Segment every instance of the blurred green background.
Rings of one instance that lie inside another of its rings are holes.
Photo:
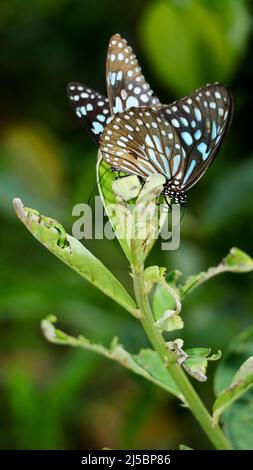
[[[142,448],[175,448],[182,442],[197,449],[210,447],[193,418],[163,391],[113,364],[86,352],[49,345],[41,335],[40,320],[48,314],[57,314],[61,328],[73,334],[80,333],[107,345],[114,334],[134,353],[147,344],[138,323],[120,308],[72,272],[34,240],[14,215],[11,201],[14,196],[21,197],[24,204],[60,220],[69,231],[74,220],[71,214],[73,205],[87,200],[95,184],[96,147],[76,119],[68,103],[66,88],[68,81],[76,80],[105,93],[105,57],[109,37],[116,32],[122,34],[134,48],[149,82],[163,103],[169,102],[208,82],[219,81],[230,84],[235,100],[235,113],[231,130],[214,164],[190,194],[187,212],[182,223],[182,239],[180,249],[174,252],[162,252],[158,242],[148,261],[182,271],[184,275],[196,273],[219,262],[232,246],[237,246],[252,255],[253,152],[252,148],[253,62],[252,37],[252,2],[244,0],[172,0],[163,1],[74,0],[26,0],[2,0],[0,9],[1,69],[0,216],[1,220],[0,241],[0,321],[1,331],[0,354],[1,373],[0,378],[0,447],[9,449]],[[253,303],[253,275],[227,275],[212,280],[194,292],[184,303],[185,329],[183,335],[186,347],[203,346],[224,349],[232,337],[252,323]],[[108,266],[131,291],[128,265],[116,241],[87,241],[87,247]],[[207,404],[213,401],[212,374],[215,365],[211,365],[207,382],[196,387]]]

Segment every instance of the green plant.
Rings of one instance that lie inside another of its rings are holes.
[[[14,199],[14,206],[18,216],[28,229],[41,243],[66,264],[104,293],[119,304],[142,324],[152,348],[140,350],[138,354],[132,354],[126,350],[117,338],[113,338],[109,348],[92,342],[83,336],[73,337],[55,327],[56,317],[50,316],[42,321],[42,329],[46,338],[53,343],[83,348],[97,353],[119,363],[139,375],[177,397],[185,407],[189,408],[216,449],[244,448],[249,441],[247,429],[239,434],[239,441],[233,434],[230,442],[220,426],[221,415],[230,437],[229,419],[231,415],[230,410],[236,410],[236,421],[242,429],[244,421],[239,419],[244,411],[240,401],[243,394],[247,395],[253,382],[253,364],[252,347],[248,347],[246,354],[240,356],[238,363],[239,369],[223,375],[220,367],[215,379],[217,396],[213,406],[213,416],[209,413],[186,375],[202,382],[206,381],[208,361],[220,360],[221,351],[211,355],[208,347],[193,348],[184,350],[182,338],[174,340],[169,337],[171,333],[184,327],[181,311],[184,298],[194,289],[214,276],[226,272],[244,273],[253,270],[253,261],[247,254],[234,247],[218,266],[188,278],[183,285],[179,284],[180,273],[176,271],[167,274],[166,268],[157,266],[145,267],[145,261],[161,229],[163,222],[163,210],[156,210],[157,202],[164,183],[162,175],[153,175],[141,189],[137,176],[133,176],[117,181],[113,172],[108,173],[107,178],[100,178],[108,166],[99,158],[97,168],[98,184],[101,198],[112,225],[113,229],[130,264],[135,296],[135,301],[115,276],[75,238],[67,234],[64,229],[57,221],[39,214],[36,210],[25,208],[19,199]],[[239,351],[245,337],[237,339],[236,345]],[[222,367],[226,369],[226,360]]]

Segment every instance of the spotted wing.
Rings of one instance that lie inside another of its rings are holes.
[[[151,108],[133,108],[125,112],[117,114],[109,125],[107,125],[100,139],[100,146],[104,160],[117,170],[140,176],[145,179],[151,174],[163,174],[167,180],[181,178],[183,173],[186,160],[186,153],[180,142],[175,129],[160,112]]]
[[[201,177],[214,159],[221,144],[229,128],[231,121],[233,107],[231,94],[227,87],[216,84],[205,86],[192,93],[188,96],[167,106],[163,107],[163,111],[172,126],[176,129],[181,143],[187,154],[187,164],[185,167],[184,176],[181,182],[181,188],[186,191],[196,183]]]
[[[106,72],[108,96],[112,115],[132,107],[146,106],[148,107],[160,104],[159,101],[154,95],[149,85],[146,81],[142,73],[137,60],[131,48],[126,41],[119,35],[115,33],[110,40],[108,49],[106,67]]]
[[[104,129],[105,125],[109,123],[111,119],[111,117],[108,99],[97,92],[90,89],[79,83],[70,83],[68,86],[68,95],[75,113],[77,115],[81,122],[88,131],[97,144],[99,143],[99,138]]]

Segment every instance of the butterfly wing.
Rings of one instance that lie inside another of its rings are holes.
[[[97,92],[90,89],[81,84],[72,82],[68,86],[68,94],[70,101],[75,113],[83,125],[85,127],[97,144],[99,143],[99,138],[104,129],[105,125],[109,123],[111,119],[111,117],[108,99]]]
[[[109,125],[107,125],[100,139],[100,146],[104,160],[115,169],[140,176],[145,179],[151,174],[163,174],[167,180],[181,178],[186,161],[186,153],[179,140],[176,130],[160,112],[151,108],[132,108],[125,112],[117,114]]]
[[[154,106],[159,104],[159,100],[155,97],[149,85],[146,81],[142,73],[137,60],[131,48],[126,41],[119,35],[115,33],[110,40],[108,49],[106,65],[107,89],[109,102],[112,114],[118,113],[132,107],[147,106],[147,107]]]
[[[187,154],[187,163],[184,170],[183,177],[180,183],[181,188],[186,191],[198,181],[207,169],[214,159],[221,144],[230,126],[233,110],[233,106],[231,94],[227,87],[217,84],[207,85],[197,90],[186,97],[167,106],[163,107],[163,111],[170,123],[176,130],[181,143]]]

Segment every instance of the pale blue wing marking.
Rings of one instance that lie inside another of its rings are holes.
[[[208,157],[211,151],[210,148],[208,151],[207,148],[208,148],[206,143],[202,142],[197,146],[197,150],[201,153],[202,157],[202,159],[205,161]]]
[[[185,184],[191,175],[196,165],[196,160],[192,160],[190,165],[186,173],[183,181],[183,185]]]
[[[114,104],[113,110],[115,114],[123,111],[123,106],[122,101],[117,95],[115,102],[115,106]]]
[[[98,122],[94,121],[92,124],[93,126],[92,130],[95,134],[99,134],[103,132],[104,128],[104,126]]]
[[[137,107],[139,106],[139,102],[138,99],[133,96],[129,96],[127,99],[126,104],[126,108],[124,109],[127,109],[133,107]]]
[[[154,145],[152,140],[148,134],[147,133],[145,140],[146,144],[152,148],[154,148]]]
[[[215,121],[213,121],[212,127],[212,131],[211,138],[214,139],[217,137],[217,126]]]
[[[160,170],[162,173],[163,175],[164,173],[164,169],[158,161],[154,150],[149,148],[148,151],[151,159]]]
[[[200,121],[202,120],[202,115],[200,110],[198,109],[200,108],[194,108],[195,115],[197,120]]]
[[[179,166],[181,158],[180,155],[175,155],[173,161],[173,165],[172,176],[173,176],[177,173]]]
[[[159,137],[155,135],[153,135],[153,138],[155,142],[157,148],[160,153],[163,153],[163,148],[162,150],[161,142]]]
[[[181,136],[185,142],[188,146],[192,145],[193,141],[191,134],[188,132],[183,132],[182,131]]]
[[[159,173],[158,172],[156,169],[150,162],[146,161],[145,160],[145,166],[143,165],[140,163],[140,159],[138,162],[138,167],[140,167],[147,175]],[[147,169],[148,168],[144,168],[146,167],[144,166],[149,167],[151,171],[149,173]]]
[[[202,135],[200,130],[197,130],[194,134],[194,138],[197,140],[199,140],[201,136]]]
[[[165,156],[161,155],[161,158],[163,162],[165,170],[165,176],[169,179],[171,178],[171,174],[168,161]]]

